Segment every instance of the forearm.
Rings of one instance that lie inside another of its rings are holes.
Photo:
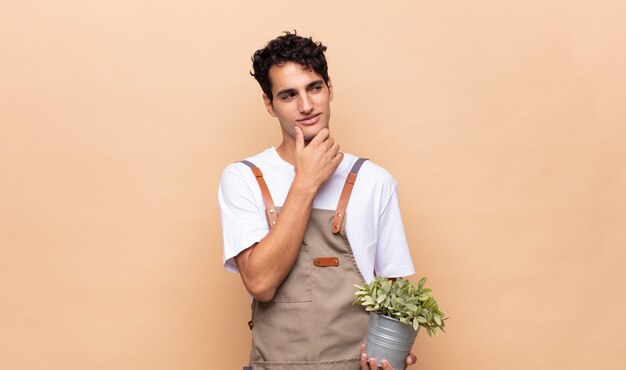
[[[292,269],[299,254],[304,233],[307,226],[314,198],[321,185],[335,172],[344,155],[339,152],[339,147],[329,135],[328,127],[321,129],[315,137],[305,147],[303,131],[296,125],[295,147],[291,149],[293,154],[295,177],[280,213],[278,221],[266,236],[258,243],[245,250],[234,258],[247,291],[259,301],[268,301],[273,299],[275,292]]]
[[[265,237],[255,245],[240,253],[235,259],[245,287],[252,296],[261,301],[268,301],[272,299],[277,289],[292,269],[299,253],[304,233],[306,228],[317,189],[296,178],[291,187],[280,213],[279,220]]]

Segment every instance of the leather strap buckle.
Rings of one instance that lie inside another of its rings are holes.
[[[339,261],[338,258],[334,257],[319,257],[313,259],[313,265],[316,267],[335,267],[339,265]]]

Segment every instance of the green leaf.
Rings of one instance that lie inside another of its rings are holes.
[[[418,284],[418,288],[421,289],[422,289],[425,284],[427,279],[425,278],[427,277],[422,277],[419,282]]]
[[[378,303],[382,303],[387,297],[387,296],[384,292],[382,293],[377,297],[376,302]]]
[[[433,316],[434,320],[437,324],[441,326],[442,325],[442,321],[440,316],[439,315],[435,313]]]

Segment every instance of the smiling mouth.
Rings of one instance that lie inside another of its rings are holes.
[[[305,125],[310,125],[316,123],[321,115],[321,113],[317,113],[317,114],[298,120],[296,121],[299,123]]]

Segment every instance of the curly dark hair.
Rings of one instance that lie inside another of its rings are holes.
[[[274,65],[283,65],[289,61],[298,63],[306,68],[319,74],[327,85],[329,80],[327,62],[324,53],[327,48],[320,42],[314,42],[311,37],[307,38],[297,35],[295,29],[293,33],[285,31],[284,34],[272,40],[262,49],[257,50],[252,56],[253,70],[250,74],[257,80],[263,91],[271,101],[273,101],[271,81],[269,77],[269,70]]]

